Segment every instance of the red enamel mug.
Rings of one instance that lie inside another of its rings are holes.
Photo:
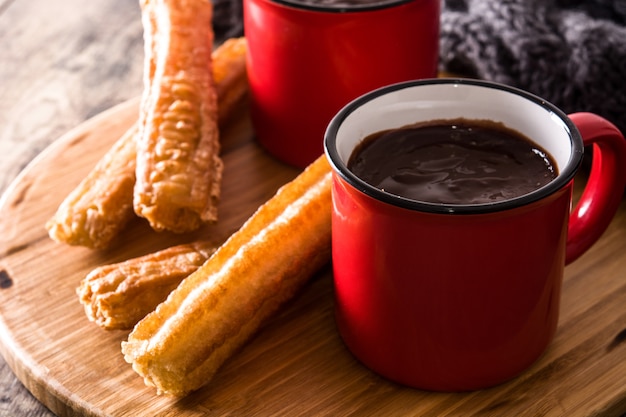
[[[602,234],[616,213],[626,182],[626,142],[616,126],[592,113],[566,114],[540,98],[523,91],[493,83],[465,80],[425,80],[391,85],[366,94],[344,107],[331,122],[325,135],[325,150],[333,168],[333,189],[332,246],[337,325],[348,349],[367,367],[396,382],[423,389],[439,391],[465,391],[489,387],[515,377],[537,360],[552,340],[557,327],[561,287],[565,265],[580,257]],[[554,157],[559,174],[548,184],[528,194],[500,202],[471,205],[435,204],[406,199],[374,187],[352,174],[346,164],[356,145],[371,133],[429,120],[461,118],[498,121],[532,139]],[[579,203],[571,210],[573,182],[586,146],[594,147],[589,177]]]
[[[244,29],[248,44],[247,65],[251,103],[251,116],[257,140],[271,154],[289,164],[303,168],[322,154],[324,132],[332,117],[351,100],[371,90],[389,84],[412,79],[435,77],[437,71],[440,0],[244,0]]]

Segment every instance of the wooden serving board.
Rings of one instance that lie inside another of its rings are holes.
[[[274,160],[255,144],[246,110],[223,133],[224,182],[219,224],[189,235],[157,234],[139,219],[130,225],[112,250],[96,251],[56,243],[49,239],[43,225],[62,200],[137,117],[137,99],[112,109],[64,135],[27,167],[6,192],[0,206],[0,350],[18,377],[38,399],[58,415],[119,416],[276,416],[285,415],[354,416],[529,415],[536,416],[621,415],[626,409],[626,204],[597,245],[566,270],[560,324],[554,343],[540,360],[518,378],[494,388],[470,393],[431,393],[399,386],[379,377],[358,363],[343,346],[333,321],[332,271],[328,266],[223,367],[209,385],[181,400],[154,394],[124,361],[119,348],[128,332],[102,330],[88,321],[74,291],[79,281],[95,266],[115,262],[206,236],[224,239],[244,222],[281,185],[293,178],[298,172]]]

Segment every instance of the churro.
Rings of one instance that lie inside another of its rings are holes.
[[[85,178],[72,190],[59,206],[55,214],[46,224],[49,236],[56,241],[73,245],[79,245],[94,249],[102,249],[108,247],[112,241],[134,216],[132,201],[133,189],[135,182],[135,150],[134,137],[137,130],[134,124],[98,162]]]
[[[136,214],[147,219],[154,229],[181,232],[194,230],[204,223],[216,221],[223,165],[219,155],[219,143],[217,119],[217,98],[212,71],[212,3],[208,0],[141,0],[145,44],[144,89],[140,109],[139,132],[137,136],[136,179],[133,204]]]
[[[114,239],[135,216],[133,208],[133,192],[135,181],[136,158],[135,137],[138,125],[134,124],[110,149],[98,162],[88,175],[65,198],[54,215],[46,224],[49,236],[56,241],[72,245],[79,245],[95,249],[104,249],[110,246]],[[248,89],[245,60],[247,45],[244,37],[227,40],[213,52],[213,76],[218,97],[218,117],[220,130],[228,122],[247,95]]]
[[[89,319],[104,329],[130,329],[146,315],[155,309],[181,281],[202,265],[215,251],[219,244],[207,241],[194,242],[196,243],[178,245],[146,255],[118,263],[100,266],[91,271],[81,282],[77,289],[77,293]]]
[[[156,387],[158,393],[180,396],[197,389],[207,383],[223,363],[249,339],[270,316],[286,301],[320,268],[330,260],[331,232],[331,173],[327,160],[322,156],[296,178],[278,190],[274,197],[259,208],[244,225],[227,240],[206,263],[182,282],[155,311],[149,314],[137,324],[121,347],[125,358],[142,377],[147,385]]]

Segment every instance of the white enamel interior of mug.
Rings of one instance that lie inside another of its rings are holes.
[[[523,134],[549,153],[555,160],[558,174],[557,178],[536,192],[545,188],[558,189],[574,175],[582,158],[582,142],[573,123],[557,108],[535,96],[503,85],[478,81],[442,79],[408,82],[385,87],[367,94],[350,103],[333,119],[326,133],[325,144],[327,154],[331,162],[343,177],[366,192],[373,187],[361,181],[347,170],[347,163],[354,149],[364,138],[373,133],[388,129],[401,127],[420,122],[451,119],[488,120],[499,122]],[[459,211],[452,208],[442,211]],[[545,189],[543,195],[552,191]],[[495,206],[500,203],[488,203]]]

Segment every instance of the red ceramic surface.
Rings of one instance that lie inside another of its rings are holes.
[[[334,187],[333,250],[338,325],[343,338],[352,352],[372,369],[396,381],[421,388],[448,391],[477,389],[511,378],[532,363],[543,351],[551,339],[557,324],[561,280],[563,275],[570,186],[549,198],[522,208],[481,215],[456,215],[421,213],[379,202],[353,188],[335,175]]]
[[[598,115],[583,112],[572,114],[568,117],[576,124],[586,146],[591,146],[594,155],[592,169],[590,173],[587,186],[577,206],[571,215],[572,219],[569,226],[567,252],[567,258],[568,263],[574,260],[584,253],[602,234],[610,222],[620,203],[622,196],[623,185],[626,181],[626,167],[625,163],[626,144],[619,129]]]

